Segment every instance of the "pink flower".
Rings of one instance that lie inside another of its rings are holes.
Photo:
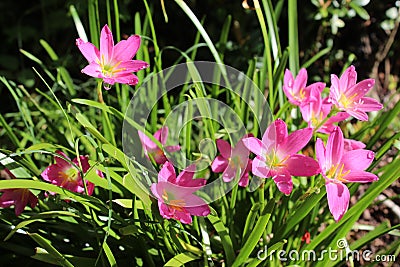
[[[4,192],[3,193],[0,198],[0,207],[5,208],[7,208],[13,205],[15,206],[15,212],[16,216],[18,216],[24,211],[25,207],[29,204],[31,208],[33,208],[37,205],[38,201],[38,199],[33,193],[28,190],[30,189],[21,188],[17,188],[19,189],[6,189],[0,190],[0,192]]]
[[[352,150],[361,149],[365,148],[366,146],[365,144],[359,141],[354,140],[350,139],[344,139],[344,148],[343,146],[344,151],[348,151]]]
[[[14,205],[15,211],[16,216],[19,216],[23,212],[25,208],[28,204],[32,209],[36,206],[38,202],[38,198],[28,189],[24,188],[18,188],[14,189],[4,189],[0,190],[3,193],[0,198],[0,207],[7,208]],[[3,169],[1,173],[2,178],[9,179],[16,179],[14,175],[7,169]]]
[[[325,83],[320,82],[314,83],[306,87],[308,77],[306,69],[302,68],[299,72],[295,79],[294,79],[292,74],[287,68],[284,75],[284,80],[283,89],[290,103],[295,105],[300,106],[307,102],[308,96],[309,98],[311,88],[314,88],[321,92],[325,87]]]
[[[261,140],[251,137],[243,139],[244,145],[251,151],[257,155],[254,159],[252,165],[252,170],[253,174],[263,178],[272,177],[278,188],[282,192],[287,195],[291,193],[293,186],[291,176],[311,176],[320,172],[318,164],[314,159],[297,153],[300,150],[308,143],[312,136],[312,128],[307,128],[298,130],[288,135],[287,126],[282,120],[278,119],[271,125],[266,130]]]
[[[329,209],[336,222],[340,220],[348,209],[350,193],[347,187],[344,183],[353,182],[365,183],[378,180],[378,177],[374,174],[364,171],[370,165],[374,158],[374,154],[371,150],[359,149],[345,151],[344,146],[344,141],[343,134],[339,127],[336,127],[329,137],[325,148],[322,140],[318,138],[316,144],[316,154],[321,170],[322,175],[325,179],[325,183]]]
[[[364,97],[367,92],[373,87],[375,83],[375,79],[367,79],[360,82],[356,83],[357,78],[357,74],[354,66],[351,66],[345,70],[340,79],[335,75],[331,75],[331,84],[330,93],[329,97],[333,104],[339,109],[346,112],[350,115],[360,120],[364,121],[368,121],[368,115],[365,113],[371,111],[376,111],[382,109],[383,105],[376,100],[368,97]]]
[[[149,158],[149,155],[154,159],[157,164],[162,164],[166,162],[167,160],[163,150],[158,147],[156,143],[155,143],[141,131],[137,131],[144,150],[144,152],[147,158]],[[165,126],[160,129],[154,134],[154,138],[160,142],[163,146],[165,145],[168,137],[168,127]],[[177,146],[168,146],[162,147],[168,152],[174,152],[180,150],[180,145],[175,145]]]
[[[160,213],[164,218],[169,219],[173,218],[189,225],[192,221],[191,215],[200,216],[206,216],[210,213],[210,209],[203,199],[193,194],[206,184],[206,179],[193,179],[195,169],[195,165],[191,165],[184,170],[176,178],[176,174],[173,165],[166,161],[158,175],[158,183],[153,183],[151,186],[151,191],[158,200],[158,205]]]
[[[76,44],[83,55],[90,64],[83,69],[82,72],[90,76],[103,79],[104,83],[107,84],[106,89],[110,89],[109,85],[113,85],[115,82],[124,84],[135,85],[139,82],[137,76],[132,73],[146,68],[150,65],[145,62],[137,60],[132,60],[140,46],[140,36],[137,35],[131,36],[126,40],[119,41],[114,47],[114,42],[112,34],[108,26],[106,24],[101,31],[100,40],[100,51],[91,42],[85,42],[79,38],[76,40]]]
[[[213,172],[218,173],[223,172],[223,178],[224,182],[228,182],[232,181],[235,177],[238,171],[241,173],[241,176],[238,184],[243,187],[247,186],[249,182],[249,173],[252,167],[252,161],[249,157],[249,151],[244,145],[241,138],[233,149],[227,141],[220,139],[216,141],[220,155],[216,157],[212,163],[211,167]],[[246,135],[245,137],[250,137],[250,135]]]
[[[89,170],[90,166],[88,160],[88,156],[80,156],[80,161],[81,165],[79,165],[78,158],[75,158],[72,160],[73,164],[70,163],[63,159],[59,157],[55,157],[55,162],[57,163],[51,165],[44,170],[41,175],[43,179],[53,184],[67,189],[74,192],[80,193],[84,193],[84,186],[82,178],[77,166],[85,173]],[[86,184],[88,195],[92,195],[94,188],[94,184],[88,181],[87,180]],[[56,153],[65,158],[69,160],[69,159],[64,153],[60,151],[56,151]],[[101,177],[103,177],[103,173],[97,170],[96,173]]]
[[[335,127],[334,123],[342,121],[348,118],[350,116],[345,112],[339,112],[329,118],[324,122],[324,121],[331,111],[332,105],[328,98],[322,99],[320,89],[313,87],[310,91],[309,98],[303,104],[300,108],[302,115],[303,119],[307,122],[309,127],[314,129],[318,127],[318,132],[326,133],[328,134],[333,131]]]

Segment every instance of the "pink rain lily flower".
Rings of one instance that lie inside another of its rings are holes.
[[[24,211],[25,207],[29,204],[30,207],[33,208],[37,205],[38,201],[38,199],[33,193],[28,190],[30,189],[21,188],[17,188],[19,189],[6,189],[0,190],[0,192],[4,192],[3,193],[0,198],[0,207],[5,208],[7,208],[13,205],[15,206],[15,212],[16,216],[18,216]]]
[[[188,224],[192,223],[191,215],[200,216],[207,216],[210,212],[210,208],[203,199],[193,194],[195,192],[202,188],[206,183],[206,179],[193,179],[195,169],[195,165],[191,165],[181,172],[177,178],[173,165],[167,161],[163,166],[158,175],[158,183],[153,183],[151,186],[151,191],[158,200],[158,205],[160,213],[164,218],[169,219],[173,218],[182,222],[183,223]]]
[[[7,208],[11,206],[15,206],[15,215],[18,216],[22,213],[28,204],[32,209],[36,206],[38,202],[38,198],[28,189],[24,188],[16,188],[14,189],[4,189],[0,190],[2,194],[0,198],[0,208]],[[15,179],[14,175],[7,169],[4,169],[1,173],[4,178],[8,179]]]
[[[240,179],[238,183],[240,186],[245,187],[249,184],[249,173],[252,167],[252,161],[249,157],[249,151],[243,143],[241,138],[233,149],[227,141],[220,139],[216,141],[220,155],[215,158],[211,165],[212,171],[218,173],[223,172],[223,175],[222,175],[224,182],[228,182],[232,181],[235,177],[238,171],[241,173]],[[247,135],[244,137],[250,137],[253,135]]]
[[[313,128],[313,129],[318,128],[316,131],[329,134],[336,126],[333,124],[342,121],[348,118],[350,115],[345,112],[339,112],[329,118],[324,122],[325,118],[331,113],[332,104],[329,100],[329,98],[322,99],[320,90],[314,87],[315,88],[311,88],[309,97],[300,108],[301,113],[304,120],[308,123],[308,127]]]
[[[289,101],[291,103],[294,105],[301,106],[306,103],[309,97],[311,88],[314,88],[321,92],[326,87],[325,83],[319,82],[314,83],[306,87],[308,77],[306,69],[302,68],[299,72],[295,79],[294,79],[292,74],[287,68],[284,75],[284,79],[283,90]]]
[[[367,79],[360,82],[356,84],[357,78],[357,73],[354,66],[349,66],[351,67],[347,68],[340,78],[333,74],[331,76],[331,84],[330,93],[329,97],[332,102],[338,109],[346,112],[350,115],[362,121],[368,121],[368,116],[365,112],[376,111],[382,109],[383,105],[376,100],[369,97],[365,97],[365,94],[373,87],[375,83],[375,79]]]
[[[158,147],[156,143],[155,143],[141,131],[137,131],[144,150],[144,152],[147,158],[152,157],[157,164],[162,164],[166,162],[167,160],[163,150]],[[154,134],[154,138],[160,142],[163,146],[165,145],[168,137],[168,128],[169,127],[165,126],[160,129]],[[173,152],[181,150],[179,145],[174,145],[176,146],[168,146],[162,147],[168,152]]]
[[[288,196],[292,192],[293,186],[291,176],[312,176],[320,172],[318,163],[310,157],[296,153],[308,143],[312,136],[312,128],[307,128],[298,130],[288,135],[287,125],[282,120],[278,119],[267,128],[261,140],[251,137],[243,139],[244,145],[252,152],[256,155],[252,164],[252,173],[257,176],[264,178],[272,177],[279,190]]]
[[[74,192],[80,193],[84,193],[84,187],[83,180],[80,173],[76,167],[80,166],[81,170],[85,173],[91,168],[88,161],[88,156],[80,156],[80,161],[81,165],[79,166],[78,158],[74,158],[72,161],[75,166],[74,166],[69,162],[59,157],[55,157],[55,164],[51,165],[44,170],[41,175],[43,179],[53,184],[64,188]],[[86,184],[88,195],[92,195],[94,188],[94,184],[86,180]],[[60,151],[56,151],[56,153],[65,158],[69,160],[69,159],[64,153]],[[104,177],[101,171],[96,170],[97,176]]]
[[[117,82],[122,84],[135,85],[138,83],[138,77],[132,73],[148,67],[150,65],[144,61],[136,60],[132,60],[139,48],[140,44],[140,36],[136,35],[130,36],[127,40],[123,40],[114,45],[113,37],[109,28],[106,24],[101,31],[100,40],[100,50],[91,43],[89,42],[85,42],[79,38],[76,40],[76,44],[83,55],[90,64],[83,69],[82,72],[92,77],[103,79],[106,89],[110,89],[110,86]]]
[[[378,177],[374,174],[365,171],[374,159],[374,154],[372,151],[363,149],[345,150],[345,143],[342,132],[339,127],[336,127],[329,137],[325,148],[322,140],[318,138],[316,144],[316,154],[321,170],[322,175],[325,179],[325,183],[329,209],[336,222],[340,220],[346,212],[348,208],[350,196],[350,193],[347,187],[344,183],[354,182],[365,183],[379,180]]]

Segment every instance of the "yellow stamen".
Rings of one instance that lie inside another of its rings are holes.
[[[266,164],[272,167],[277,167],[277,168],[281,167],[285,167],[288,165],[284,163],[290,156],[291,155],[287,155],[282,161],[276,154],[276,151],[274,150],[268,155],[266,155],[266,160],[267,158]]]
[[[350,173],[350,170],[348,170],[345,172],[343,172],[344,168],[344,163],[340,164],[340,170],[339,167],[339,164],[335,165],[333,165],[326,175],[328,179],[335,179],[342,182],[346,182],[347,180],[343,178],[346,176]],[[339,169],[339,171],[337,170]]]
[[[118,66],[123,62],[121,61],[116,62],[118,63],[112,64],[105,62],[105,60],[104,55],[101,55],[101,59],[100,62],[96,62],[99,64],[102,71],[102,74],[108,77],[112,77],[116,75],[118,73],[127,69],[125,68],[118,68]]]
[[[338,101],[340,103],[341,103],[344,108],[347,108],[348,107],[355,102],[354,100],[357,96],[358,94],[356,93],[349,97],[348,97],[344,94],[342,93]]]
[[[62,181],[60,186],[63,186],[68,183],[76,181],[78,177],[78,172],[77,170],[73,168],[69,168],[68,170],[64,171],[59,171],[58,174],[58,179],[59,177]]]
[[[186,202],[182,199],[175,199],[169,200],[169,199],[171,196],[164,188],[162,197],[163,199],[165,204],[178,211],[182,211],[186,210],[184,208],[186,204]]]

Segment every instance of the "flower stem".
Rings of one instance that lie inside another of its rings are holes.
[[[99,103],[102,103],[103,105],[104,101],[102,93],[102,81],[98,81],[97,88],[98,99]]]

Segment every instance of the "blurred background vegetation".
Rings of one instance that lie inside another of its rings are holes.
[[[339,1],[310,0],[301,2],[298,10],[300,53],[303,63],[326,47],[330,47],[330,52],[325,54],[308,72],[328,80],[323,73],[339,73],[347,62],[356,59],[356,67],[360,77],[370,76],[380,79],[379,92],[381,98],[390,90],[396,88],[400,64],[399,39],[392,32],[397,32],[400,1],[377,1],[361,0],[353,1],[347,0]],[[44,64],[50,68],[62,65],[69,71],[74,79],[86,79],[79,71],[85,62],[75,45],[75,40],[78,36],[69,11],[70,5],[74,5],[88,32],[87,7],[91,1],[72,0],[68,1],[51,0],[21,1],[3,0],[0,5],[2,11],[0,36],[2,41],[0,53],[0,75],[24,85],[28,89],[39,85],[32,68],[36,64],[21,53],[20,49],[26,50],[42,60]],[[227,16],[232,16],[233,21],[228,41],[224,48],[226,52],[225,63],[245,71],[248,59],[262,56],[263,41],[254,10],[243,8],[241,1],[217,0],[187,1],[197,17],[202,18],[206,29],[213,40],[218,40],[221,28]],[[196,35],[196,29],[173,1],[165,1],[165,9],[168,16],[168,24],[164,18],[160,1],[151,1],[159,47],[172,46],[185,50],[191,46]],[[118,2],[121,21],[121,33],[128,35],[133,34],[133,18],[136,11],[145,14],[145,9],[142,1],[123,0]],[[286,4],[277,9],[279,29],[287,29]],[[49,43],[59,57],[57,61],[52,61],[39,42],[40,38]],[[166,51],[163,60],[164,67],[174,62],[179,55],[175,51]],[[213,60],[207,48],[199,49],[198,60]],[[280,31],[281,47],[287,47],[287,33]],[[6,90],[0,85],[2,102],[8,100]],[[2,113],[14,108],[9,104],[0,106]],[[100,1],[99,12],[105,12],[106,1]],[[274,5],[285,1],[273,1]],[[100,18],[106,18],[106,14],[100,14]],[[252,3],[248,1],[250,8]]]
[[[370,77],[376,79],[376,90],[371,91],[371,96],[388,105],[389,110],[399,99],[398,88],[400,68],[400,42],[398,36],[400,1],[338,0],[299,0],[298,14],[300,66],[315,56],[319,58],[311,66],[307,66],[310,82],[321,80],[330,85],[330,73],[340,74],[348,65],[355,64],[360,80]],[[112,1],[74,0],[67,1],[51,0],[17,1],[5,0],[0,2],[0,7],[2,11],[0,37],[2,41],[0,53],[0,75],[20,86],[25,88],[27,93],[37,95],[36,88],[42,90],[46,86],[37,74],[42,75],[45,80],[59,74],[60,67],[64,67],[72,78],[74,85],[81,84],[73,96],[54,82],[53,90],[63,100],[93,94],[94,81],[79,71],[87,64],[74,43],[78,35],[70,10],[73,5],[81,20],[89,37],[88,6],[98,2],[99,18],[99,28],[107,22],[107,4],[113,13]],[[186,2],[201,21],[219,51],[224,53],[224,63],[246,72],[249,61],[254,60],[261,65],[264,51],[262,35],[257,17],[252,7],[252,0],[209,0],[197,1],[193,0]],[[184,52],[193,46],[199,36],[194,25],[174,1],[164,1],[165,9],[162,8],[162,0],[149,2],[152,11],[158,45],[162,51],[162,68],[168,67],[176,62],[180,55],[175,49],[166,49],[172,46]],[[118,0],[121,39],[135,33],[135,15],[140,14],[141,19],[146,16],[144,1]],[[280,41],[282,49],[288,46],[288,19],[287,2],[283,0],[272,0],[277,20]],[[1,114],[6,114],[6,120],[11,120],[18,108],[14,98],[4,84],[0,83]],[[218,43],[224,24],[229,16],[233,18],[226,43]],[[207,46],[202,46],[197,50],[196,60],[214,60]],[[150,57],[154,56],[150,32],[144,32],[142,41],[149,47]],[[16,149],[7,141],[2,141],[2,149]],[[46,45],[50,46],[57,56],[49,55]],[[394,127],[400,127],[397,119]],[[168,18],[167,22],[163,10]]]

